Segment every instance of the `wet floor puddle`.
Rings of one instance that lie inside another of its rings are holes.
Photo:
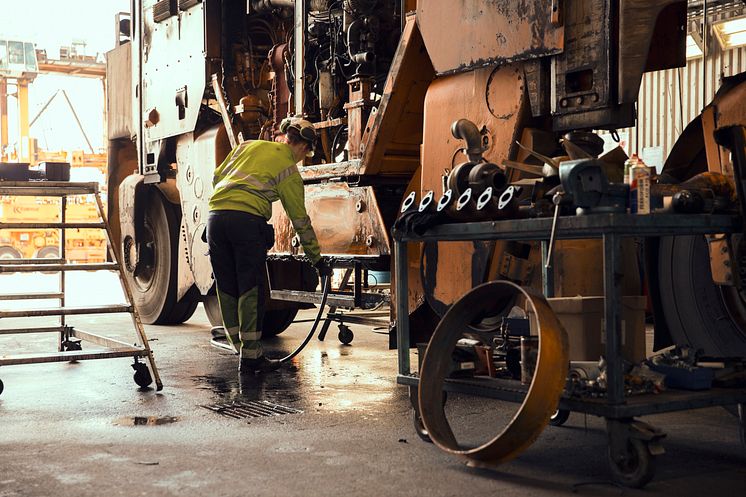
[[[116,419],[113,424],[119,426],[154,426],[170,424],[179,421],[179,417],[169,416],[162,417],[154,416],[130,416]]]

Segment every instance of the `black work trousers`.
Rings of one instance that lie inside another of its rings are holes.
[[[266,254],[273,238],[272,227],[261,217],[238,211],[211,211],[208,218],[207,231],[210,259],[216,284],[222,319],[228,340],[240,354],[242,358],[253,359],[263,356],[261,341],[261,326],[263,319],[265,292]]]

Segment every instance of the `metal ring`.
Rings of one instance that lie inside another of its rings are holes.
[[[437,210],[439,212],[443,211],[451,203],[453,196],[453,191],[449,188],[438,201]]]
[[[402,205],[400,212],[403,213],[405,212],[412,206],[415,201],[416,197],[416,192],[412,191],[405,199]]]
[[[472,190],[471,188],[467,188],[464,192],[459,198],[457,202],[457,211],[459,211],[463,210],[470,201],[472,196]]]
[[[565,385],[569,362],[567,334],[543,295],[530,288],[523,288],[509,281],[493,281],[475,287],[451,306],[439,323],[427,347],[420,371],[419,394],[419,407],[422,420],[431,440],[439,447],[447,452],[487,464],[495,464],[505,462],[515,457],[532,444],[546,426],[556,409]],[[483,313],[485,305],[495,306],[495,302],[503,302],[517,295],[524,297],[533,309],[538,324],[539,346],[537,361],[532,381],[523,402],[509,424],[496,436],[482,445],[466,447],[459,444],[447,420],[442,403],[443,385],[451,367],[451,356],[458,340],[462,337],[463,330]]]
[[[488,204],[492,197],[493,191],[492,186],[486,188],[482,194],[478,197],[477,204],[477,210],[480,211]]]
[[[515,193],[515,188],[512,186],[510,186],[501,194],[498,200],[498,208],[502,210],[513,200]]]
[[[428,191],[428,192],[421,200],[418,208],[419,212],[424,212],[429,206],[432,202],[434,197],[434,195],[433,191]]]

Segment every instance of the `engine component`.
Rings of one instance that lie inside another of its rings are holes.
[[[451,133],[455,138],[464,140],[467,146],[465,152],[470,161],[474,163],[478,163],[483,161],[483,154],[486,150],[482,135],[476,125],[467,119],[460,119],[452,124],[451,129]]]
[[[565,192],[565,197],[563,203],[571,203],[576,206],[578,215],[590,212],[626,212],[629,191],[629,187],[625,184],[615,184],[608,181],[603,169],[603,162],[595,159],[584,159],[586,160],[566,161],[560,164],[560,180]]]
[[[457,201],[456,206],[456,212],[462,214],[460,215],[467,214],[470,210],[469,206],[472,200],[472,188],[467,188],[460,196]]]
[[[422,198],[419,205],[418,210],[420,213],[425,212],[429,208],[433,201],[434,195],[433,191],[428,191],[426,195]]]
[[[507,179],[503,171],[495,164],[487,162],[483,162],[471,168],[468,174],[468,183],[470,187],[476,191],[481,192],[487,188],[491,188],[496,192],[502,191],[506,187]]]
[[[570,147],[575,147],[589,156],[593,158],[598,158],[604,150],[604,142],[602,138],[595,133],[584,131],[573,131],[563,135],[563,145],[570,144]],[[566,150],[570,156],[570,151],[566,146]]]
[[[505,281],[494,281],[477,286],[452,305],[443,317],[429,343],[420,368],[419,399],[419,413],[432,441],[443,450],[491,465],[509,461],[533,443],[548,423],[555,411],[564,388],[569,365],[567,336],[564,329],[544,297],[536,291]],[[483,315],[507,314],[512,304],[505,304],[512,301],[516,296],[525,298],[537,317],[539,340],[537,363],[527,395],[511,421],[500,433],[486,443],[473,447],[462,446],[457,440],[447,420],[442,403],[444,381],[449,372],[450,357],[464,330]]]
[[[453,196],[453,192],[450,188],[444,192],[443,196],[439,200],[437,206],[437,212],[441,212],[448,208],[452,202]]]
[[[416,192],[412,190],[407,196],[402,204],[400,211],[400,213],[404,213],[410,209],[415,202],[416,198]]]

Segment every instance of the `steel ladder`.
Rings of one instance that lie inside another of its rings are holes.
[[[144,388],[154,381],[159,392],[163,387],[147,337],[134,302],[131,288],[125,276],[122,261],[114,249],[112,232],[101,200],[98,182],[24,181],[0,181],[0,195],[11,196],[55,197],[60,198],[59,222],[0,222],[0,229],[58,229],[60,245],[59,259],[0,259],[0,273],[33,272],[59,273],[59,290],[55,292],[45,292],[22,294],[6,294],[0,289],[0,301],[41,300],[55,299],[59,301],[59,307],[34,309],[0,310],[0,324],[3,318],[24,318],[54,316],[59,316],[59,326],[0,329],[0,335],[43,333],[58,333],[58,352],[8,355],[0,354],[0,366],[132,357],[135,383]],[[66,294],[65,275],[67,271],[105,271],[117,272],[126,300],[126,304],[73,307],[65,306]],[[133,344],[99,334],[85,331],[69,325],[66,320],[66,316],[111,313],[129,313],[140,344]],[[95,263],[73,263],[66,260],[65,232],[69,229],[101,229],[105,231],[108,252],[111,262]],[[100,221],[76,222],[66,222],[67,196],[93,195]],[[83,350],[82,342],[89,342],[105,349],[87,352]],[[0,394],[4,388],[0,380]],[[148,365],[140,360],[146,358]]]

